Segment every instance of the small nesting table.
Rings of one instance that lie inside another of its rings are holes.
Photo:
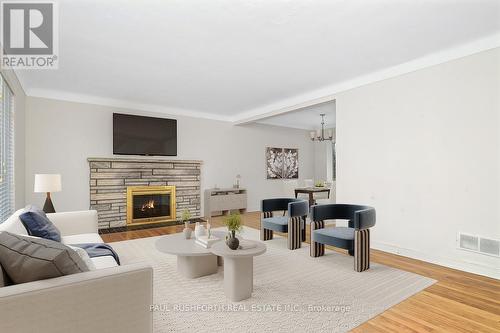
[[[230,250],[224,242],[218,242],[209,249],[213,254],[224,258],[224,290],[226,297],[235,302],[250,298],[253,290],[253,257],[262,254],[266,251],[266,246],[264,243],[256,241],[245,240],[245,242],[257,244],[253,248],[242,250]]]
[[[156,247],[159,251],[177,256],[177,269],[180,274],[188,278],[196,278],[216,273],[218,269],[218,257],[209,250],[195,243],[194,232],[191,239],[185,239],[183,233],[176,233],[178,234],[167,235],[160,238],[156,241]],[[212,231],[212,234],[222,240],[224,240],[225,234],[224,232],[216,231]]]

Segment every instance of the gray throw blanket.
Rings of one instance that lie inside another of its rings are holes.
[[[85,243],[83,244],[71,244],[74,246],[82,248],[88,253],[89,257],[93,258],[94,257],[107,256],[111,256],[114,258],[118,265],[120,265],[120,261],[118,255],[110,245],[103,243]]]

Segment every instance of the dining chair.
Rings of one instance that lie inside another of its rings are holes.
[[[299,187],[299,183],[297,179],[284,179],[283,182],[283,189],[284,197],[290,197],[290,198],[294,197],[295,193],[294,190]]]
[[[325,187],[330,189],[330,191],[329,195],[325,192],[320,192],[315,195],[315,199],[317,204],[329,204],[334,203],[336,202],[335,189],[334,182],[325,182]]]
[[[309,187],[313,187],[314,185],[314,180],[312,179],[304,179],[304,187],[308,188]]]

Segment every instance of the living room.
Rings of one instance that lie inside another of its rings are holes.
[[[130,332],[257,331],[391,332],[396,331],[496,332],[500,330],[500,88],[500,3],[495,0],[450,2],[310,2],[296,1],[154,2],[110,1],[0,2],[2,9],[0,232],[0,332]]]

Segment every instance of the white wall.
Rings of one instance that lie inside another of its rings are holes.
[[[164,117],[168,116],[132,110],[126,110],[109,107],[47,99],[27,97],[27,125],[26,194],[27,203],[43,204],[44,194],[33,193],[33,178],[35,173],[61,173],[63,181],[63,192],[53,194],[53,200],[56,210],[61,211],[89,209],[89,171],[87,157],[112,157],[112,112],[119,112]],[[178,121],[178,156],[172,158],[202,160],[202,190],[216,185],[220,187],[233,186],[237,174],[242,175],[241,186],[248,188],[249,202],[249,210],[260,210],[260,199],[271,197],[282,196],[283,186],[280,180],[265,180],[265,146],[299,148],[299,172],[301,178],[312,178],[314,173],[312,144],[306,131],[282,128],[265,125],[237,126],[225,122],[174,116]]]
[[[485,275],[500,277],[500,259],[456,249],[456,239],[458,231],[485,236],[500,238],[500,161],[500,102],[500,50],[499,48],[351,90],[337,95],[337,201],[373,205],[377,210],[377,224],[373,231],[373,247]]]
[[[12,90],[14,95],[14,160],[15,176],[14,174],[15,182],[15,208],[18,209],[24,207],[25,199],[25,105],[26,95],[19,82],[18,79],[13,70],[2,69],[0,72]]]
[[[324,181],[328,180],[328,149],[331,145],[330,141],[325,142],[314,142],[314,180],[317,181],[323,180]]]
[[[332,181],[333,177],[332,164],[332,141],[325,141],[321,142],[314,142],[314,177],[315,181]],[[332,130],[334,134],[334,140],[335,138],[335,128],[331,129],[326,130]]]

